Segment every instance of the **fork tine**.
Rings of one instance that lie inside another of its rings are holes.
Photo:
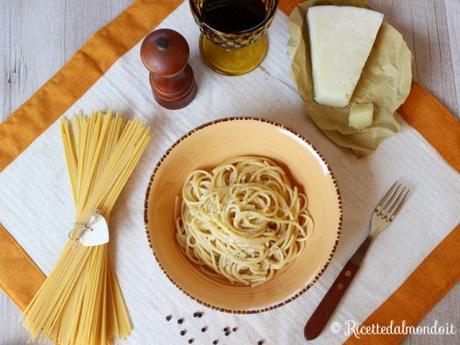
[[[403,205],[409,193],[409,187],[408,189],[407,187],[405,192],[400,199],[392,212],[390,212],[387,219],[389,219],[389,221],[393,221],[395,217],[396,217]]]
[[[383,207],[380,214],[384,216],[387,214],[391,207],[395,202],[399,196],[401,192],[402,188],[403,190],[401,183],[400,185],[399,182],[397,187],[392,194],[389,199]]]
[[[384,207],[387,203],[393,194],[396,188],[398,188],[399,184],[399,183],[397,180],[385,194],[376,207],[375,210],[377,213],[381,214],[382,210],[383,212]]]
[[[406,189],[406,187],[401,185],[401,189],[397,188],[399,189],[394,193],[394,197],[386,208],[384,213],[383,216],[387,218],[389,217],[389,216],[398,205],[402,197],[405,193]]]

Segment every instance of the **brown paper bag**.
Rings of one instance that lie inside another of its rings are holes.
[[[381,141],[399,130],[399,115],[395,112],[409,94],[412,79],[411,70],[411,53],[399,32],[386,22],[381,26],[374,45],[348,107],[343,108],[331,107],[316,103],[313,98],[313,83],[311,67],[308,27],[306,20],[306,13],[309,7],[317,5],[346,5],[364,7],[368,7],[365,0],[309,0],[297,5],[289,17],[288,27],[290,34],[288,45],[288,51],[293,57],[291,72],[299,93],[303,100],[308,114],[320,129],[334,142],[339,146],[351,149],[357,156],[362,157],[371,154],[377,148]],[[349,107],[352,103],[372,102],[374,106],[374,114],[372,126],[361,130],[357,130],[348,126]]]

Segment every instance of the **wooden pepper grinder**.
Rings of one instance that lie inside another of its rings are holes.
[[[178,109],[187,106],[195,97],[197,88],[192,69],[188,63],[189,55],[189,47],[184,37],[176,31],[169,29],[160,29],[152,32],[146,37],[142,43],[140,53],[142,62],[150,73],[149,78],[154,98],[162,106],[169,109]]]

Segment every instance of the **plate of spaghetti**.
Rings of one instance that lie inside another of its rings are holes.
[[[328,164],[319,152],[302,136],[278,123],[250,117],[234,117],[207,123],[193,130],[177,141],[165,154],[154,169],[146,194],[145,209],[145,222],[148,240],[158,263],[168,278],[187,295],[208,307],[234,313],[253,313],[269,310],[285,304],[304,293],[319,277],[326,268],[334,253],[340,234],[342,219],[341,199],[336,180]]]

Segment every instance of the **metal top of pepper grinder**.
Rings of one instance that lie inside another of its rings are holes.
[[[184,37],[176,31],[169,29],[160,29],[154,31],[147,36],[142,43],[140,53],[142,62],[150,73],[150,82],[155,100],[164,107],[170,109],[178,109],[186,106],[193,100],[196,94],[196,84],[191,67],[188,63],[189,55],[189,47]]]

